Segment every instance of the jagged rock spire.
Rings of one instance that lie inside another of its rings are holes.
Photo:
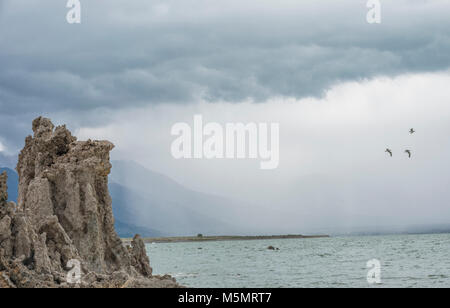
[[[68,286],[66,281],[67,263],[71,260],[78,260],[81,264],[83,277],[82,286],[94,287],[117,286],[178,286],[171,277],[152,277],[152,272],[142,239],[138,236],[135,237],[130,248],[126,249],[115,231],[110,195],[108,189],[108,176],[112,167],[110,163],[110,152],[115,146],[107,141],[78,141],[65,126],[55,127],[49,119],[39,117],[33,121],[33,135],[26,138],[25,147],[20,153],[17,168],[19,175],[19,189],[18,206],[7,202],[6,175],[0,175],[0,273],[0,286],[41,287]]]

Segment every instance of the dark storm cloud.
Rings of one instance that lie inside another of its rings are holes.
[[[56,112],[69,112],[76,114],[99,108],[118,109],[165,103],[188,103],[201,100],[238,102],[244,100],[259,102],[278,96],[290,96],[294,97],[319,96],[332,85],[338,82],[411,72],[434,71],[448,69],[450,62],[450,21],[448,17],[449,1],[397,1],[384,4],[382,25],[370,25],[365,22],[366,1],[356,0],[333,2],[320,0],[316,1],[233,1],[178,0],[158,1],[82,1],[82,25],[68,25],[65,20],[65,1],[10,0],[0,2],[0,101],[1,117]]]

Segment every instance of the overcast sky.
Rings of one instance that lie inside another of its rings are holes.
[[[261,221],[272,220],[273,226],[289,231],[301,225],[305,228],[333,226],[396,225],[431,223],[448,223],[450,219],[449,165],[450,143],[448,136],[450,129],[450,0],[382,0],[382,24],[367,24],[366,0],[159,0],[110,0],[82,1],[82,24],[69,25],[64,18],[68,10],[62,0],[0,0],[0,156],[15,155],[30,132],[31,120],[41,114],[51,117],[58,124],[65,123],[82,138],[110,139],[115,143],[114,158],[134,160],[151,169],[167,175],[191,188],[251,202],[265,209],[260,216]],[[280,167],[273,171],[261,171],[256,160],[174,160],[170,153],[170,126],[181,121],[191,123],[194,114],[202,114],[206,122],[280,122]],[[413,150],[413,159],[408,160],[404,151],[407,147]],[[384,152],[387,146],[395,151],[391,160]],[[407,132],[412,126],[418,131],[412,137]]]

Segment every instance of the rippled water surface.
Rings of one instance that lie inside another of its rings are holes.
[[[381,262],[381,287],[450,287],[450,234],[438,235],[403,235],[385,236],[339,237],[320,239],[300,239],[214,242],[167,243],[149,244],[147,248],[155,274],[172,274],[181,284],[191,287],[319,287],[368,287],[366,263],[370,260],[377,259]],[[268,250],[267,246],[275,246],[281,250],[276,251]]]

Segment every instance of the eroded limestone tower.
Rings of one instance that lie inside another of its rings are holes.
[[[33,121],[33,135],[26,138],[24,149],[20,153],[17,168],[19,175],[19,190],[18,205],[7,201],[6,174],[0,176],[0,287],[43,287],[74,286],[67,283],[67,265],[70,260],[77,260],[81,263],[82,273],[82,280],[79,286],[92,287],[177,287],[175,281],[169,277],[152,277],[152,272],[142,239],[137,235],[129,249],[125,248],[115,231],[110,195],[108,189],[108,175],[111,169],[109,154],[115,145],[107,141],[79,141],[63,126],[55,127],[49,119],[40,117]]]

